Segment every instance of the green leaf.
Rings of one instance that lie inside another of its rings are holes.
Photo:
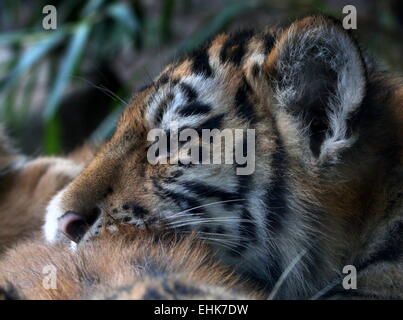
[[[47,38],[34,45],[34,46],[25,50],[14,69],[3,79],[0,82],[0,90],[10,86],[15,83],[17,79],[26,72],[36,63],[42,58],[62,40],[65,32],[54,32]]]
[[[23,30],[4,32],[0,34],[0,46],[4,46],[8,45],[19,44],[21,45],[33,43],[41,43],[53,37],[63,35],[63,36],[74,31],[76,27],[76,23],[66,23],[62,26],[58,26],[57,30],[46,30],[35,28],[30,28]]]
[[[20,113],[19,117],[18,122],[19,127],[21,127],[28,118],[28,117],[33,100],[34,92],[37,86],[37,70],[38,66],[35,66],[29,75],[26,86],[23,89],[22,98],[20,104]],[[40,64],[39,67],[41,66]]]
[[[87,17],[90,15],[92,15],[97,12],[102,4],[103,4],[104,0],[89,0],[83,9],[81,13],[82,18]]]
[[[27,34],[27,31],[16,31],[12,32],[7,32],[0,34],[0,46],[3,46],[11,44],[15,42],[21,41],[21,39],[25,38]]]
[[[131,8],[127,4],[122,2],[123,3],[117,3],[109,6],[107,10],[107,14],[110,16],[132,33],[137,32],[140,28],[140,23]]]
[[[163,6],[160,25],[160,36],[162,41],[166,41],[167,40],[171,37],[172,31],[172,16],[174,9],[175,4],[176,0],[167,0],[163,1]]]
[[[7,92],[3,97],[3,100],[1,104],[1,109],[2,121],[6,121],[7,125],[13,126],[15,123],[15,103],[17,96],[16,92],[17,93],[19,89],[18,85],[13,85]]]
[[[90,25],[85,22],[79,25],[76,31],[73,35],[64,58],[61,60],[62,62],[53,87],[44,110],[44,117],[46,121],[52,118],[56,112],[60,102],[63,93],[69,81],[71,75],[73,71],[74,67],[78,60],[85,46],[87,37],[88,37],[90,29]]]
[[[60,123],[59,118],[56,116],[46,122],[44,130],[44,139],[43,143],[44,147],[44,153],[47,155],[55,155],[60,153],[61,151],[61,140]]]

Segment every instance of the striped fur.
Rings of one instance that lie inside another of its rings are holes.
[[[283,30],[267,29],[261,32],[248,31],[219,35],[196,51],[168,66],[154,82],[137,93],[121,117],[114,136],[101,149],[80,175],[54,197],[48,206],[44,234],[52,244],[66,238],[57,229],[57,220],[67,212],[74,212],[93,222],[80,239],[79,247],[96,237],[103,224],[112,225],[120,221],[152,230],[172,230],[179,233],[197,232],[200,238],[208,241],[217,259],[233,267],[244,278],[253,281],[269,292],[276,288],[275,298],[308,298],[313,296],[335,298],[365,297],[380,298],[402,298],[402,182],[402,84],[366,66],[360,50],[354,40],[335,21],[322,17],[308,17]],[[252,175],[236,175],[236,166],[232,164],[190,165],[149,164],[146,157],[148,147],[147,134],[153,128],[171,129],[174,121],[182,128],[209,129],[256,129],[256,168]],[[358,289],[354,291],[340,289],[339,283],[344,265],[355,265],[359,271]],[[283,273],[297,257],[301,257],[277,291],[276,285]]]

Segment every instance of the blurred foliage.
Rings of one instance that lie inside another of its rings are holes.
[[[315,0],[265,1],[221,1],[219,9],[205,18],[202,27],[184,41],[179,42],[171,40],[176,37],[173,25],[176,21],[176,12],[179,7],[184,13],[192,11],[192,7],[198,5],[197,10],[208,7],[215,1],[168,0],[150,1],[97,0],[81,1],[83,0],[55,1],[51,2],[57,9],[57,30],[44,30],[42,26],[43,13],[42,9],[49,1],[23,1],[3,0],[0,5],[0,28],[7,29],[0,32],[0,48],[6,48],[8,53],[6,59],[0,59],[0,73],[1,119],[18,134],[26,125],[34,102],[33,95],[36,89],[36,82],[45,63],[49,72],[45,93],[46,103],[40,110],[43,127],[43,151],[48,154],[56,154],[61,152],[60,118],[58,110],[64,97],[71,87],[73,78],[85,76],[88,65],[97,66],[113,60],[123,49],[134,53],[139,52],[168,43],[175,47],[175,52],[184,53],[192,50],[214,34],[229,27],[233,22],[242,17],[247,20],[250,13],[261,11],[269,14],[285,16],[289,21],[300,15],[315,12],[320,12],[341,17],[341,12],[327,5],[330,1]],[[112,93],[106,88],[99,88],[115,98],[111,104],[109,113],[91,135],[92,139],[104,139],[112,132],[117,118],[125,103],[120,97],[129,97],[133,89],[132,83],[126,83]],[[384,29],[392,38],[397,26],[396,20],[389,11],[382,11],[376,21],[378,27]]]
[[[52,3],[57,9],[57,30],[44,30],[42,26],[43,13],[41,9],[48,3],[45,1],[37,5],[37,10],[32,10],[31,16],[24,18],[28,21],[26,30],[11,31],[0,34],[0,45],[9,47],[12,51],[10,60],[3,63],[1,70],[5,70],[5,76],[0,79],[0,90],[6,97],[1,109],[1,115],[5,122],[17,128],[23,126],[26,120],[23,113],[29,111],[29,89],[26,97],[23,101],[23,109],[16,105],[15,95],[22,91],[17,88],[22,83],[20,79],[27,74],[33,80],[36,76],[37,66],[45,62],[50,62],[51,73],[47,95],[47,102],[42,111],[42,120],[45,126],[44,135],[44,151],[49,154],[58,153],[60,149],[59,134],[57,111],[63,96],[72,78],[72,74],[79,75],[84,72],[83,60],[90,58],[93,65],[114,56],[119,48],[129,46],[136,49],[140,49],[144,36],[144,16],[139,2],[129,3],[122,1],[108,1],[100,0],[80,1],[73,0],[69,1],[56,1]],[[4,18],[9,19],[16,13],[23,12],[24,2],[6,1],[2,11]]]

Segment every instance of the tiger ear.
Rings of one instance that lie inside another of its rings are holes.
[[[308,17],[293,24],[279,36],[274,47],[265,59],[264,69],[270,80],[275,100],[275,109],[287,117],[294,125],[298,134],[309,147],[311,155],[320,162],[337,159],[341,151],[353,144],[357,135],[350,127],[351,119],[359,109],[365,95],[366,79],[365,66],[359,48],[345,30],[330,19],[322,17]]]

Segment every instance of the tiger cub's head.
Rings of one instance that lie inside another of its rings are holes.
[[[286,29],[267,29],[261,32],[244,31],[234,34],[221,34],[181,60],[168,66],[155,81],[137,93],[122,115],[113,136],[100,150],[79,176],[53,198],[48,207],[44,233],[50,242],[68,237],[75,243],[81,243],[95,236],[103,224],[111,226],[122,221],[142,228],[172,230],[182,233],[197,231],[201,239],[207,240],[224,260],[235,264],[241,259],[247,262],[238,266],[269,274],[277,272],[308,243],[319,250],[321,245],[320,238],[340,231],[343,227],[341,222],[361,212],[365,198],[363,191],[375,173],[374,166],[387,167],[389,160],[380,161],[378,156],[387,145],[393,125],[383,129],[375,122],[377,111],[382,118],[390,104],[380,80],[368,70],[359,48],[347,32],[330,19],[314,16],[298,21]],[[159,147],[172,139],[179,142],[164,149]],[[214,129],[209,137],[203,136],[205,129]],[[216,150],[221,151],[214,161],[213,156]],[[329,230],[320,229],[324,224]]]

